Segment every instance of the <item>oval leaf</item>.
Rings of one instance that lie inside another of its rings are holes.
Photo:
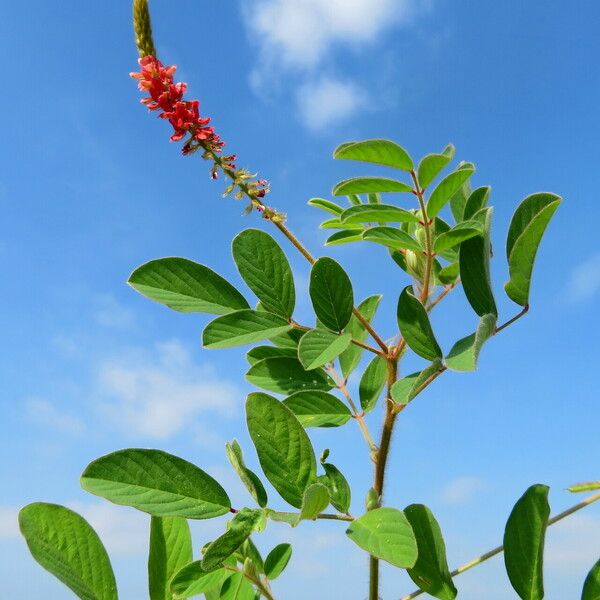
[[[582,592],[581,600],[600,600],[600,560],[599,560],[590,571],[585,580]]]
[[[439,154],[430,154],[425,156],[420,162],[418,166],[417,175],[421,189],[425,189],[431,182],[444,168],[454,157],[455,151],[454,145],[450,144]]]
[[[41,566],[52,574],[68,587],[82,600],[117,600],[118,596],[114,576],[107,552],[95,531],[80,515],[62,506],[44,503],[33,503],[22,509],[19,514],[19,526],[33,557]]]
[[[223,568],[211,571],[205,571],[202,567],[202,561],[198,560],[189,564],[176,573],[171,582],[170,589],[174,600],[179,600],[215,590],[219,592],[224,582],[232,572]]]
[[[333,361],[338,356],[350,345],[352,337],[348,334],[338,335],[323,329],[315,329],[306,333],[302,338],[298,347],[298,356],[300,361],[306,370],[311,370],[322,366]]]
[[[323,462],[322,465],[326,473],[318,479],[328,487],[331,505],[342,513],[348,513],[351,501],[351,489],[346,479],[339,469],[334,464]]]
[[[246,357],[249,363],[253,365],[266,358],[297,358],[297,351],[296,347],[290,348],[282,348],[274,346],[256,346],[246,353]]]
[[[314,369],[307,372],[296,358],[268,358],[258,362],[250,368],[246,375],[247,381],[262,389],[276,393],[287,394],[305,390],[313,390],[330,391],[335,385],[334,381],[321,369]]]
[[[459,244],[464,241],[482,233],[482,225],[477,221],[469,220],[471,221],[463,221],[451,229],[437,237],[436,238],[434,244],[434,251],[439,254]]]
[[[352,194],[375,193],[412,192],[412,187],[409,185],[400,181],[382,177],[357,177],[345,180],[340,182],[332,189],[332,196],[344,196]]]
[[[181,312],[205,312],[213,314],[224,314],[234,311],[249,308],[247,301],[233,286],[222,277],[207,267],[184,258],[169,257],[150,261],[137,268],[129,277],[128,282],[136,291],[153,300]]]
[[[351,414],[348,408],[336,397],[328,393],[314,390],[297,392],[286,398],[283,402],[295,415],[303,427],[335,427],[343,425],[351,418]]]
[[[371,555],[400,568],[410,568],[415,565],[417,558],[417,543],[411,527],[403,512],[397,509],[384,507],[371,510],[352,522],[346,532],[350,539]]]
[[[369,139],[364,141],[350,142],[342,144],[335,149],[333,156],[337,159],[343,159],[354,160],[388,166],[408,171],[413,170],[413,163],[408,153],[400,146],[394,142],[383,139]]]
[[[415,213],[409,211],[392,205],[378,204],[365,204],[367,205],[354,206],[347,209],[340,216],[340,220],[345,224],[378,222],[376,223],[401,222],[410,222],[417,223],[419,220]]]
[[[472,165],[468,167],[460,168],[444,177],[432,192],[427,203],[427,215],[430,219],[435,217],[442,209],[451,198],[471,176],[474,172],[474,168]]]
[[[544,596],[543,581],[543,556],[545,536],[550,510],[548,502],[548,486],[538,484],[530,487],[516,503],[510,515],[506,525],[504,537],[504,559],[506,568],[511,584],[522,600],[542,600]]]
[[[226,444],[226,454],[232,466],[251,495],[260,507],[264,508],[267,504],[268,500],[267,493],[262,483],[256,474],[246,466],[244,462],[242,450],[236,439],[232,442]]]
[[[466,220],[472,219],[479,210],[486,207],[491,193],[491,186],[483,186],[472,191],[466,201],[463,214],[463,219]]]
[[[334,215],[340,215],[344,209],[340,206],[328,200],[320,198],[311,198],[307,204],[321,209]]]
[[[261,466],[267,478],[283,499],[296,508],[301,508],[304,490],[316,480],[316,461],[312,445],[304,429],[291,410],[274,398],[262,393],[253,393],[248,396],[246,406],[247,422],[250,435],[256,448]]]
[[[362,235],[363,231],[362,228],[360,230],[352,229],[346,229],[337,232],[330,236],[325,242],[325,246],[330,246],[362,241]]]
[[[180,458],[159,450],[143,449],[126,449],[109,454],[93,461],[85,470],[81,477],[81,485],[86,491],[106,499],[116,504],[130,506],[156,516],[179,516],[191,519],[204,519],[216,517],[228,513],[231,507],[229,497],[217,481],[196,466]]]
[[[403,248],[418,251],[423,251],[417,240],[404,231],[396,228],[384,226],[368,228],[361,236],[364,240],[381,244],[393,249],[398,249]]]
[[[379,356],[375,356],[367,366],[361,378],[359,385],[359,394],[361,406],[364,412],[370,412],[375,407],[378,400],[385,385],[387,374],[387,361],[383,358]]]
[[[456,342],[446,357],[446,366],[457,371],[472,371],[476,369],[479,354],[484,343],[495,333],[496,321],[496,316],[492,314],[482,316],[476,332]]]
[[[283,543],[274,547],[266,557],[264,565],[265,574],[269,580],[274,580],[281,574],[288,564],[292,554],[292,546],[287,543]]]
[[[316,520],[317,515],[321,513],[329,504],[330,500],[328,488],[324,485],[320,483],[314,483],[307,488],[304,494],[301,508],[297,523],[296,524],[303,520]]]
[[[404,405],[409,403],[415,397],[420,393],[426,383],[444,367],[440,359],[436,359],[427,367],[420,372],[416,372],[398,380],[394,383],[391,389],[391,395],[394,402],[400,405]]]

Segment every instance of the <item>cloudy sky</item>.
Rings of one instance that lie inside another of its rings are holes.
[[[436,0],[247,0],[223,2],[153,0],[156,41],[163,61],[179,65],[179,73],[241,163],[272,181],[271,204],[288,213],[291,228],[318,254],[327,235],[316,228],[321,216],[305,205],[312,196],[329,197],[332,185],[346,176],[369,171],[359,165],[335,164],[330,153],[339,142],[369,137],[392,137],[418,158],[453,141],[459,158],[477,163],[476,185],[492,184],[495,209],[494,279],[503,316],[510,317],[516,310],[501,292],[507,274],[502,249],[512,209],[528,193],[548,189],[565,197],[545,240],[535,274],[531,314],[487,346],[475,374],[445,376],[402,415],[393,448],[387,502],[395,507],[422,501],[433,508],[446,535],[450,563],[454,566],[498,544],[511,506],[530,483],[550,484],[553,513],[577,501],[563,489],[571,483],[600,477],[597,392],[598,324],[594,311],[600,298],[600,248],[597,241],[600,70],[597,2],[534,1],[509,3]],[[147,516],[84,495],[77,481],[82,470],[94,457],[127,446],[159,447],[194,461],[221,480],[238,506],[248,500],[224,458],[223,443],[237,436],[253,466],[257,463],[243,421],[245,359],[243,350],[203,351],[199,341],[206,316],[175,314],[137,295],[123,283],[134,266],[163,255],[192,257],[239,283],[229,250],[231,238],[244,226],[266,226],[255,217],[241,217],[241,204],[220,198],[223,182],[212,183],[198,158],[181,159],[164,124],[145,113],[128,73],[136,67],[128,2],[83,3],[70,0],[53,3],[5,3],[0,21],[0,47],[5,64],[0,182],[1,327],[4,349],[0,370],[1,429],[0,564],[4,595],[14,600],[67,600],[73,596],[31,560],[15,526],[18,508],[35,499],[67,504],[84,514],[100,532],[113,559],[123,600],[144,598]],[[295,541],[296,552],[290,569],[274,587],[279,600],[365,598],[366,562],[335,522],[289,529],[276,524],[256,540],[264,551],[281,540]],[[577,598],[585,574],[600,555],[600,505],[549,530],[546,555],[547,599]],[[393,335],[395,302],[406,280],[381,249],[346,246],[328,250],[352,275],[358,296],[384,291],[377,327]],[[360,512],[371,474],[361,440],[351,422],[344,429],[313,434],[316,450],[331,447],[332,458],[354,482],[353,512]],[[462,600],[513,598],[499,558],[457,580]],[[436,311],[433,321],[446,348],[473,327],[473,318],[460,291]],[[384,570],[383,599],[396,600],[414,587],[403,572]],[[197,548],[223,530],[223,521],[194,524]],[[306,289],[307,266],[293,256],[298,289]],[[300,302],[298,316],[310,317],[308,304]]]

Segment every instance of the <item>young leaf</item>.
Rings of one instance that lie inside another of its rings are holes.
[[[276,393],[287,394],[307,390],[313,390],[330,391],[335,385],[334,381],[321,369],[314,369],[307,372],[296,358],[267,358],[258,362],[250,368],[246,375],[247,381],[262,389]]]
[[[33,503],[22,509],[19,514],[19,527],[33,557],[41,566],[52,574],[68,587],[82,600],[117,600],[118,596],[115,579],[107,552],[95,531],[91,527],[80,515],[62,506],[44,503]]]
[[[464,207],[463,218],[465,220],[471,220],[479,210],[486,207],[488,202],[491,191],[491,186],[484,186],[476,189],[471,192],[467,199]]]
[[[324,245],[329,246],[338,245],[355,242],[362,241],[362,230],[350,229],[345,229],[335,233],[329,237],[326,241]]]
[[[585,580],[582,592],[581,600],[600,600],[600,560],[598,560],[588,574]]]
[[[360,347],[352,343],[339,357],[339,362],[343,376],[347,378],[359,363],[364,350]],[[357,308],[370,324],[374,317],[379,304],[382,298],[382,295],[374,295],[367,298],[359,304]],[[353,314],[345,330],[354,339],[363,343],[367,340],[368,333],[363,324]]]
[[[361,378],[359,385],[359,395],[361,406],[364,412],[370,412],[375,406],[385,385],[387,373],[387,361],[379,356],[375,356],[367,366]]]
[[[476,332],[456,342],[446,357],[446,365],[451,369],[458,371],[472,371],[476,369],[479,354],[484,343],[495,333],[496,321],[496,316],[492,314],[482,316],[476,331]]]
[[[150,600],[172,600],[172,595],[169,584],[173,576],[193,560],[191,534],[187,521],[180,517],[153,517],[151,519],[148,565],[148,572],[149,594]]]
[[[456,222],[462,221],[464,217],[464,213],[468,198],[469,198],[472,192],[471,184],[468,178],[450,198],[450,205],[452,214]],[[474,165],[465,161],[461,161],[457,168],[460,169],[475,169]]]
[[[248,362],[252,365],[266,358],[296,358],[298,354],[296,348],[282,348],[274,346],[256,346],[249,351],[246,355]]]
[[[287,543],[283,543],[276,546],[270,551],[265,560],[264,567],[265,574],[269,580],[274,580],[281,574],[288,564],[292,554],[292,546]]]
[[[446,550],[440,526],[429,508],[421,504],[413,504],[405,508],[404,513],[413,530],[417,542],[418,552],[418,557],[414,567],[408,570],[408,574],[416,585],[422,590],[440,600],[454,600],[458,594],[452,580],[446,558]]]
[[[513,301],[522,306],[527,306],[529,302],[529,292],[533,267],[538,248],[545,230],[550,220],[561,201],[559,196],[549,193],[538,193],[529,196],[520,204],[512,218],[507,240],[507,255],[509,264],[510,280],[505,285],[506,293]]]
[[[412,187],[405,183],[397,180],[381,177],[357,177],[345,180],[340,182],[332,189],[332,196],[343,196],[351,194],[376,193],[412,192]]]
[[[416,372],[398,380],[394,383],[391,389],[391,395],[394,402],[400,405],[408,404],[421,390],[424,384],[434,375],[439,372],[443,365],[440,359],[435,359],[431,364],[420,372]]]
[[[340,206],[328,200],[320,198],[313,198],[309,200],[307,204],[321,209],[334,215],[340,215],[344,209]]]
[[[482,227],[480,222],[472,220],[467,221],[463,221],[448,231],[442,234],[435,239],[434,246],[434,251],[439,254],[461,243],[462,242],[482,233]]]
[[[239,547],[238,552],[244,560],[249,560],[252,564],[253,568],[260,573],[264,573],[264,562],[258,549],[253,542],[251,536]],[[260,517],[262,522],[266,522],[266,514],[264,510]],[[262,531],[259,524],[259,526],[255,527],[255,531]]]
[[[129,277],[128,283],[141,294],[155,301],[181,312],[205,312],[215,314],[224,314],[249,307],[248,303],[240,293],[222,277],[207,267],[184,258],[170,257],[150,261],[137,268]]]
[[[204,553],[201,565],[204,571],[210,571],[222,566],[224,561],[232,555],[246,540],[252,533],[262,514],[262,510],[244,508],[237,512],[233,517],[226,532],[208,545]]]
[[[579,484],[572,486],[566,489],[573,493],[584,492],[591,491],[600,490],[600,481],[596,481],[594,482],[587,482]]]
[[[289,331],[292,327],[283,317],[267,312],[247,309],[234,312],[216,318],[208,324],[203,333],[203,347],[212,349],[239,346],[265,340]]]
[[[385,507],[371,510],[352,522],[346,532],[349,537],[361,548],[373,556],[401,568],[411,568],[415,565],[417,558],[417,543],[411,526],[402,511],[392,508]]]
[[[408,171],[412,170],[413,166],[412,160],[407,152],[399,145],[391,141],[383,139],[370,139],[362,141],[344,143],[337,147],[333,155],[335,159],[347,159],[378,164]]]
[[[256,595],[253,587],[245,577],[244,573],[240,572],[235,572],[227,579],[226,579],[222,587],[220,595],[220,600],[256,600]]]
[[[419,242],[403,230],[392,227],[384,226],[371,227],[363,232],[362,239],[384,245],[390,248],[395,249],[403,248],[418,251],[423,251]]]
[[[276,241],[268,233],[255,229],[246,229],[235,237],[232,244],[232,253],[240,274],[248,286],[256,295],[266,310],[286,318],[291,318],[295,304],[295,290],[293,276],[289,263],[283,251]]]
[[[262,483],[256,474],[246,466],[244,462],[242,450],[236,439],[232,442],[226,444],[226,454],[232,466],[238,475],[248,491],[260,507],[266,507],[268,500],[267,493]]]
[[[359,223],[352,224],[344,223],[338,218],[334,218],[322,222],[319,226],[320,229],[343,229],[352,230],[352,233],[358,235],[363,229],[363,225]]]
[[[298,357],[303,366],[307,370],[311,370],[322,366],[333,361],[338,356],[350,345],[352,337],[348,334],[338,335],[324,329],[317,328],[306,333],[300,341],[298,349]]]
[[[459,256],[460,273],[463,289],[468,300],[475,312],[481,317],[487,314],[498,315],[491,285],[490,272],[490,233],[492,208],[484,208],[475,215],[475,219],[480,219],[483,224],[483,230],[482,234],[465,241],[460,245]]]
[[[311,270],[309,291],[313,307],[318,318],[324,326],[334,331],[341,332],[347,325],[352,315],[353,303],[354,303],[352,285],[348,276],[341,266],[331,258],[324,257],[317,260]]]
[[[130,506],[156,516],[178,516],[191,519],[206,519],[216,517],[227,513],[231,507],[229,498],[219,483],[206,473],[191,463],[160,450],[142,449],[127,449],[112,453],[97,459],[88,465],[81,477],[81,485],[86,491],[106,499],[116,504]]]
[[[424,157],[423,158],[418,165],[417,176],[421,189],[427,188],[431,182],[444,168],[454,157],[455,149],[453,145],[449,143],[440,154],[429,154]]]
[[[318,514],[320,514],[329,504],[330,500],[328,488],[324,485],[320,483],[314,483],[307,488],[304,493],[301,509],[298,518],[298,523],[303,520],[315,520]]]
[[[435,217],[452,197],[471,176],[476,169],[471,165],[470,167],[460,168],[446,176],[436,187],[432,192],[427,203],[427,215],[430,219]]]
[[[348,513],[351,501],[351,489],[346,479],[339,469],[334,465],[330,463],[322,462],[322,465],[325,471],[325,475],[319,477],[319,481],[323,483],[328,488],[330,499],[332,506],[342,513]]]
[[[459,275],[459,265],[458,261],[456,261],[439,270],[436,274],[436,276],[440,283],[444,285],[449,285],[455,282]]]
[[[415,213],[406,210],[392,205],[380,204],[365,204],[367,205],[354,206],[347,209],[340,215],[340,219],[344,224],[377,222],[377,223],[400,222],[410,222],[417,223],[419,220]]]
[[[402,335],[409,347],[418,355],[428,360],[432,361],[443,356],[432,329],[427,312],[425,308],[418,298],[416,298],[411,286],[407,286],[400,295],[397,311],[398,324]]]
[[[261,466],[267,478],[283,499],[296,508],[301,508],[304,490],[316,480],[316,461],[311,442],[299,421],[286,406],[274,398],[262,393],[253,393],[248,396],[246,406],[247,422],[250,435],[256,448]]]
[[[211,571],[207,571],[202,568],[202,561],[198,560],[190,563],[175,574],[170,584],[170,590],[174,600],[178,600],[187,598],[215,590],[219,592],[223,583],[229,576],[231,572],[223,568]]]
[[[336,397],[331,394],[320,391],[310,390],[306,391],[297,392],[286,398],[283,402],[295,415],[300,423],[305,427],[335,427],[343,425],[351,418],[351,414],[348,408]]]
[[[512,586],[522,600],[540,600],[544,597],[543,580],[543,556],[545,535],[550,509],[548,502],[548,486],[538,484],[530,487],[516,503],[510,515],[506,525],[504,537],[504,559],[507,572]]]

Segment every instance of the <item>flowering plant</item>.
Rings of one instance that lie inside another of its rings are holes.
[[[470,188],[475,165],[464,161],[434,184],[455,156],[453,145],[423,157],[416,166],[408,152],[391,140],[374,139],[344,143],[335,150],[334,158],[382,165],[404,173],[406,179],[360,176],[342,181],[333,187],[333,196],[349,199],[346,208],[330,199],[314,198],[308,203],[330,216],[320,227],[335,230],[326,245],[369,242],[383,246],[407,277],[397,304],[397,330],[390,339],[376,331],[373,322],[382,296],[375,295],[355,303],[352,282],[341,265],[330,257],[315,258],[289,228],[284,215],[266,204],[268,182],[235,165],[236,155],[223,155],[224,144],[206,117],[201,116],[199,100],[186,100],[186,84],[174,82],[175,67],[161,64],[153,42],[147,0],[134,0],[134,22],[141,69],[133,74],[145,96],[141,102],[172,126],[171,141],[182,142],[183,155],[199,154],[209,162],[212,178],[222,175],[229,181],[225,194],[234,193],[274,226],[311,265],[309,293],[316,323],[304,325],[294,319],[296,291],[288,259],[276,239],[260,229],[244,229],[232,242],[233,257],[241,277],[258,300],[253,309],[243,293],[207,266],[179,257],[156,259],[136,268],[128,283],[143,295],[179,312],[202,312],[217,315],[203,330],[203,347],[220,348],[249,345],[247,381],[263,391],[250,393],[246,402],[247,427],[263,473],[273,489],[293,510],[275,508],[262,479],[246,465],[240,444],[235,439],[226,445],[227,456],[255,506],[234,508],[223,486],[195,464],[159,450],[134,448],[117,451],[91,462],[80,479],[84,489],[117,504],[131,506],[150,515],[149,592],[151,600],[181,599],[203,594],[207,600],[275,599],[272,583],[285,569],[293,552],[290,543],[278,544],[263,558],[253,539],[273,521],[297,527],[307,520],[335,520],[345,525],[347,537],[367,554],[369,566],[368,600],[378,600],[381,562],[406,571],[419,589],[402,597],[406,600],[425,594],[445,600],[458,597],[454,577],[503,551],[509,583],[523,600],[543,599],[543,557],[545,528],[599,499],[600,482],[572,486],[572,492],[595,491],[593,495],[563,513],[550,517],[547,485],[532,485],[516,503],[506,523],[503,544],[451,572],[441,530],[429,507],[413,503],[402,510],[384,505],[384,488],[394,426],[400,414],[446,371],[473,372],[484,344],[528,313],[533,266],[540,241],[561,199],[551,192],[528,195],[516,209],[509,228],[506,249],[509,272],[506,294],[520,308],[516,315],[501,323],[490,279],[490,233],[492,212],[489,187]],[[59,504],[33,503],[20,512],[20,526],[34,558],[84,600],[117,600],[117,589],[109,558],[98,536],[82,517]],[[351,514],[351,486],[339,467],[332,463],[325,448],[318,462],[307,428],[340,427],[355,421],[373,464],[373,483],[357,513]],[[456,288],[461,288],[478,319],[474,330],[443,353],[429,319],[430,312]],[[195,561],[188,519],[209,519],[232,515],[222,535],[206,544]],[[582,600],[600,599],[600,561],[591,569],[582,590]],[[400,377],[398,364],[409,351],[426,361],[417,372]],[[378,440],[371,434],[369,423],[378,406],[384,417]],[[383,194],[404,194],[415,201],[401,206],[381,200]],[[357,397],[351,393],[349,378],[361,368]]]

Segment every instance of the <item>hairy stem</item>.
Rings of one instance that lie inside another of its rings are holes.
[[[431,230],[431,223],[427,214],[427,210],[424,198],[423,191],[420,187],[417,176],[414,170],[411,170],[410,174],[415,186],[415,193],[418,199],[421,212],[422,222],[425,234],[426,258],[425,270],[421,295],[421,300],[424,305],[427,301],[430,294],[430,282],[434,255],[433,250]]]

